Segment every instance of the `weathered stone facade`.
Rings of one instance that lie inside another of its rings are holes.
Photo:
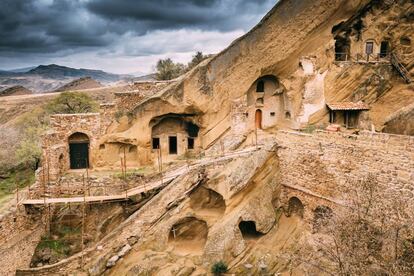
[[[279,131],[277,135],[278,151],[280,166],[281,183],[284,187],[281,199],[285,206],[292,196],[299,198],[305,206],[305,217],[310,218],[314,209],[321,204],[332,208],[336,205],[347,204],[343,200],[345,191],[348,185],[371,174],[375,175],[379,184],[388,187],[384,192],[392,195],[396,198],[401,198],[407,201],[414,201],[414,137],[379,133],[362,132],[358,135],[352,135],[341,133],[332,133],[321,131],[317,131],[313,134],[283,131]]]
[[[88,136],[89,140],[89,165],[92,169],[96,163],[95,155],[99,147],[99,138],[101,134],[101,117],[99,113],[93,113],[89,114],[63,114],[51,116],[50,120],[52,131],[48,132],[43,138],[43,142],[42,146],[43,150],[43,167],[45,170],[44,174],[51,180],[55,180],[66,171],[70,168],[69,143],[68,138],[75,133],[82,133]],[[38,174],[42,177],[43,171]]]

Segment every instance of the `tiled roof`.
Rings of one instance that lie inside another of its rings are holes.
[[[368,110],[370,109],[369,106],[361,101],[359,102],[344,102],[332,103],[328,103],[327,106],[332,110]]]

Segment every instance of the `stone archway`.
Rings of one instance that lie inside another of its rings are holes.
[[[206,222],[197,218],[193,217],[187,217],[182,219],[173,225],[170,230],[168,240],[169,244],[173,245],[176,252],[180,253],[198,255],[202,254],[205,245],[207,240],[208,231],[208,227]]]
[[[82,169],[89,168],[89,151],[90,141],[89,137],[85,134],[80,132],[77,132],[68,137],[69,150],[70,169]]]
[[[331,208],[327,206],[321,205],[316,207],[314,211],[313,224],[313,232],[317,232],[326,226],[332,218],[333,216],[333,212]]]

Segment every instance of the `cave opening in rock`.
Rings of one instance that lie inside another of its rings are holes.
[[[339,36],[339,35],[335,37],[335,60],[338,61],[346,61],[350,59],[350,54],[351,42],[349,38],[350,37]]]
[[[256,225],[254,221],[241,221],[239,224],[239,230],[240,230],[244,240],[254,240],[260,238],[264,234],[256,230]]]
[[[198,219],[194,217],[188,217],[179,221],[172,226],[170,230],[168,240],[169,244],[173,245],[176,252],[184,253],[189,254],[194,254],[198,255],[202,253],[207,240],[208,230],[207,224],[205,221]]]
[[[406,46],[410,46],[411,44],[411,39],[405,36],[404,36],[400,38],[400,44]]]
[[[211,189],[202,186],[193,191],[190,195],[190,204],[191,208],[201,214],[206,215],[219,215],[224,213],[226,208],[225,202],[223,196]]]
[[[295,215],[299,216],[299,217],[303,218],[304,211],[304,207],[301,201],[296,197],[291,197],[288,202],[288,209],[287,214],[288,216]]]
[[[258,82],[257,81],[256,92],[260,93],[265,92],[265,84],[264,80],[260,80]]]

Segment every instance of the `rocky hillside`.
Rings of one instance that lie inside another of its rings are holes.
[[[0,87],[8,88],[8,87],[20,85],[29,89],[36,93],[53,91],[65,85],[69,82],[82,78],[89,77],[101,83],[107,84],[121,80],[125,78],[129,78],[129,76],[120,75],[108,73],[100,70],[80,69],[76,69],[68,67],[53,64],[49,65],[41,65],[26,72],[16,72],[0,71]]]
[[[83,78],[77,79],[66,84],[62,86],[55,90],[55,92],[73,91],[77,90],[90,89],[103,87],[104,86],[90,77],[85,77]]]
[[[2,91],[0,91],[0,96],[8,96],[25,95],[32,94],[33,92],[26,88],[22,86],[14,86],[9,88],[8,88]]]

